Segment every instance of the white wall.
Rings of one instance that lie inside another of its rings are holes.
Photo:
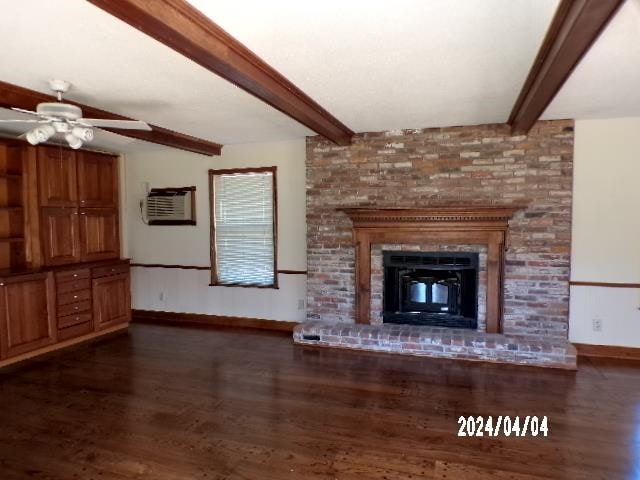
[[[577,281],[616,283],[640,283],[640,118],[577,120],[575,126],[574,177],[571,279]],[[579,286],[572,286],[570,304],[570,340],[574,342],[596,344],[640,347],[640,289]],[[602,332],[594,331],[593,320],[601,320]]]
[[[305,163],[305,139],[294,141],[225,146],[221,157],[209,157],[167,148],[141,153],[129,153],[124,160],[124,174],[122,182],[125,193],[124,232],[124,252],[135,263],[210,266],[208,169],[235,168],[277,165],[278,223],[278,268],[282,270],[306,270]],[[305,317],[304,308],[300,308],[299,301],[306,299],[306,276],[279,274],[279,289],[268,289],[229,287],[209,287],[210,271],[135,267],[132,272],[132,308],[140,309],[236,316],[295,321],[302,321]],[[141,220],[139,203],[145,194],[144,182],[148,182],[151,187],[196,186],[197,226],[147,226]]]

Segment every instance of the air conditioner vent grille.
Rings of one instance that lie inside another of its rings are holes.
[[[183,187],[179,188],[152,188],[147,197],[146,208],[146,216],[150,225],[182,225],[186,224],[195,225],[195,210],[194,205],[195,187]]]

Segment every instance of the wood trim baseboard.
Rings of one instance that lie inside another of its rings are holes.
[[[0,361],[0,368],[31,359],[40,359],[40,357],[46,354],[52,353],[67,347],[102,339],[112,334],[116,334],[127,330],[129,326],[129,322],[96,332],[92,332],[88,334],[67,340],[61,341],[33,351],[5,359],[5,360]]]
[[[131,267],[154,268],[184,269],[191,270],[209,270],[212,268],[208,266],[175,265],[167,264],[156,264],[134,263],[130,263]],[[307,275],[307,270],[277,270],[277,274],[300,275]]]
[[[570,286],[590,286],[597,287],[620,288],[640,288],[640,283],[619,283],[603,282],[581,281],[569,281]]]
[[[577,350],[578,356],[589,357],[599,357],[610,358],[627,359],[640,360],[640,348],[632,347],[601,345],[573,343]]]
[[[165,323],[182,324],[195,324],[215,326],[245,328],[276,331],[287,332],[292,332],[298,322],[289,321],[271,320],[254,318],[188,313],[144,310],[132,310],[132,321],[137,322]]]

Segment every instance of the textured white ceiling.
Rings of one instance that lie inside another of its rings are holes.
[[[545,112],[542,118],[575,118],[580,119],[640,116],[640,0],[628,0],[588,52]]]
[[[364,131],[505,122],[534,59],[557,5],[557,0],[375,0],[360,1],[326,0],[315,2],[296,0],[190,0],[191,3],[286,76],[354,131]]]
[[[308,2],[297,0],[190,0],[196,6],[296,84],[355,132],[501,122],[505,122],[531,65],[559,0],[388,0]],[[313,134],[310,130],[140,32],[82,0],[4,2],[0,26],[0,80],[47,92],[46,80],[55,77],[71,81],[75,86],[67,98],[224,144],[243,143],[297,138]],[[640,115],[640,25],[640,0],[629,0],[545,113],[546,118],[579,118]],[[105,133],[103,147],[117,149],[146,148],[150,145]]]
[[[88,3],[80,0],[21,0],[17,2],[3,2],[0,26],[0,80],[47,93],[47,78],[60,78],[70,81],[74,85],[67,98],[154,124],[225,144],[263,141],[292,138],[313,134],[310,130],[172,50]]]

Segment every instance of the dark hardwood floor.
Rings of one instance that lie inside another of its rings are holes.
[[[218,479],[358,479],[503,479],[522,480],[557,479],[640,479],[640,362],[584,359],[577,373],[530,368],[478,364],[327,349],[316,350],[293,346],[288,334],[242,330],[180,327],[137,324],[125,335],[53,355],[46,359],[0,373],[0,479],[151,479],[155,480]],[[549,419],[549,437],[457,438],[459,415],[546,415]]]

